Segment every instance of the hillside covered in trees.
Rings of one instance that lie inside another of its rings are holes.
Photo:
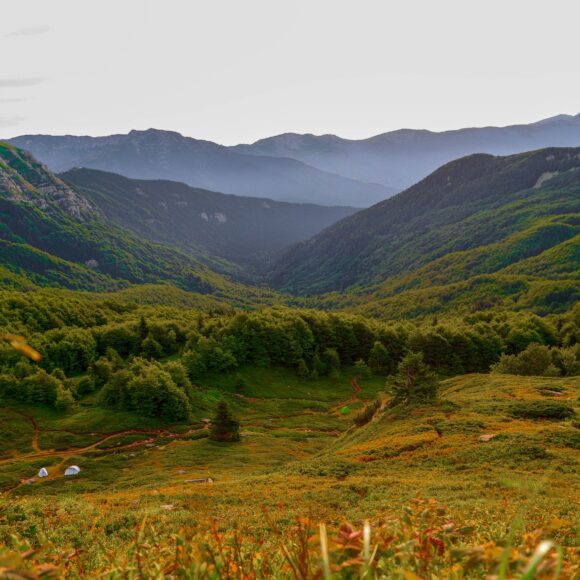
[[[408,351],[421,353],[425,363],[443,376],[471,373],[486,373],[495,365],[507,365],[505,357],[522,355],[530,345],[541,345],[547,357],[541,372],[518,372],[514,374],[546,374],[550,376],[567,376],[578,372],[580,359],[579,310],[545,319],[531,314],[483,313],[418,322],[380,322],[354,315],[277,307],[247,313],[217,309],[201,310],[118,302],[113,299],[40,292],[25,294],[4,291],[0,298],[0,327],[27,337],[29,345],[43,354],[39,366],[23,361],[7,344],[2,351],[0,396],[30,404],[41,403],[59,407],[64,405],[63,396],[71,404],[97,392],[100,404],[168,420],[187,419],[193,405],[202,404],[203,392],[196,388],[209,376],[232,372],[248,366],[283,368],[304,377],[332,376],[344,366],[359,364],[381,375],[392,374]],[[153,395],[156,401],[145,402]]]
[[[340,222],[292,250],[276,265],[270,279],[274,285],[291,292],[307,294],[360,287],[375,288],[396,277],[406,277],[408,288],[447,284],[482,274],[524,274],[547,279],[573,279],[577,273],[578,255],[578,214],[580,210],[580,149],[549,149],[507,157],[475,155],[449,163],[406,191]]]
[[[320,206],[309,204],[292,204],[261,198],[230,195],[194,188],[178,182],[157,180],[136,180],[105,172],[87,169],[73,169],[59,176],[76,188],[113,223],[151,241],[174,245],[194,254],[201,248],[212,255],[216,255],[253,270],[265,271],[273,259],[300,241],[307,239],[339,220],[356,212],[355,208]]]

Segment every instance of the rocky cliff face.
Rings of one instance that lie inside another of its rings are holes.
[[[78,221],[83,221],[88,218],[96,211],[87,199],[51,173],[28,153],[0,142],[0,196],[4,197],[16,202],[32,203],[41,209],[50,213],[51,208],[57,207]]]

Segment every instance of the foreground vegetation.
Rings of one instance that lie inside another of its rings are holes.
[[[173,573],[185,577],[287,577],[312,578],[330,569],[332,574],[378,576],[415,578],[479,577],[504,571],[503,577],[552,577],[559,566],[562,578],[573,578],[578,571],[577,507],[574,487],[577,471],[578,428],[575,417],[555,418],[551,415],[517,416],[518,405],[540,410],[547,405],[574,409],[580,389],[579,379],[470,375],[442,382],[440,399],[425,405],[380,409],[369,423],[357,428],[352,420],[367,401],[371,404],[383,383],[375,377],[360,381],[362,401],[353,401],[348,379],[350,368],[333,383],[327,379],[299,379],[282,370],[269,372],[250,368],[241,375],[249,384],[247,399],[226,394],[242,423],[241,443],[223,444],[210,441],[204,428],[186,434],[177,424],[160,430],[152,424],[148,433],[120,435],[88,450],[85,439],[102,440],[104,432],[92,437],[90,419],[131,427],[132,415],[99,416],[97,409],[78,409],[65,414],[24,407],[13,409],[37,417],[39,449],[62,449],[37,459],[31,447],[34,431],[22,415],[5,411],[3,421],[14,428],[20,420],[22,454],[3,459],[0,467],[5,479],[32,476],[41,465],[47,465],[51,477],[16,487],[5,496],[0,529],[11,566],[30,568],[48,564],[71,576],[97,575],[155,577]],[[222,393],[240,377],[223,375],[208,380],[207,393]],[[539,563],[545,575],[524,575],[542,541],[552,541]],[[72,463],[83,466],[77,478],[63,478],[61,468]],[[293,385],[300,399],[288,398],[288,383]],[[186,483],[190,480],[210,477],[214,483]],[[544,394],[547,387],[560,397]]]
[[[410,578],[517,577],[574,578],[579,572],[576,483],[578,468],[578,309],[546,318],[497,311],[410,322],[385,323],[356,316],[277,307],[250,312],[141,304],[110,297],[90,301],[76,295],[3,293],[0,302],[0,329],[23,335],[44,356],[38,364],[24,359],[8,342],[1,350],[0,502],[1,567],[42,575],[125,577],[258,578],[377,577]],[[64,469],[71,464],[82,468],[78,477],[64,477]],[[208,422],[221,414],[226,432]],[[41,467],[47,468],[48,478],[35,477]]]

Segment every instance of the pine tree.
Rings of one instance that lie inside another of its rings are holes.
[[[387,382],[387,387],[389,387],[394,396],[392,404],[406,404],[429,401],[435,399],[438,393],[438,380],[428,365],[424,363],[423,353],[419,352],[418,353],[410,352],[401,361],[398,366],[397,374]]]
[[[212,421],[210,433],[210,438],[215,441],[222,442],[235,442],[240,441],[240,423],[231,414],[227,403],[223,400],[221,400],[217,408],[216,413]]]

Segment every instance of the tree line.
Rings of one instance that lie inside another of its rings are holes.
[[[370,372],[387,376],[395,375],[402,360],[410,353],[420,353],[422,362],[440,376],[493,371],[558,376],[579,373],[580,307],[562,315],[541,318],[530,313],[481,312],[455,318],[430,318],[420,321],[384,322],[344,313],[282,307],[270,307],[249,312],[226,310],[207,311],[159,306],[142,306],[106,300],[89,305],[86,301],[51,296],[45,301],[21,295],[0,301],[0,331],[17,331],[26,335],[31,346],[44,356],[38,365],[22,359],[8,346],[0,346],[0,396],[4,399],[48,405],[64,411],[84,396],[95,394],[102,405],[175,421],[186,420],[199,400],[199,389],[208,375],[233,372],[248,365],[267,367],[285,367],[303,377],[337,376],[341,368],[354,366],[359,376]],[[537,371],[538,360],[544,361],[541,372]]]

